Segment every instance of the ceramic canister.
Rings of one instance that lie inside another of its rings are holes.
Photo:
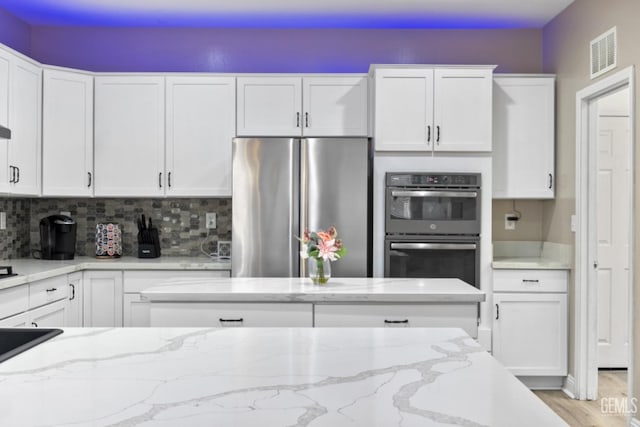
[[[119,224],[115,223],[96,224],[96,257],[105,258],[117,258],[122,256],[122,251],[121,230]]]

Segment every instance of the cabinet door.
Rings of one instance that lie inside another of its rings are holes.
[[[12,60],[10,83],[10,114],[9,121],[12,132],[12,138],[9,144],[9,165],[14,167],[16,172],[14,182],[11,186],[11,193],[26,195],[40,195],[41,171],[41,71],[39,67],[14,56]]]
[[[367,77],[304,77],[303,82],[303,135],[308,136],[367,136],[368,128],[368,100]]]
[[[375,129],[374,134],[376,151],[431,151],[434,136],[433,123],[433,70],[406,69],[396,70],[377,70],[375,76]]]
[[[93,166],[93,77],[82,73],[51,70],[43,70],[43,196],[92,196]]]
[[[164,77],[134,76],[117,77],[109,76],[95,77],[95,196],[163,196],[166,178],[164,174],[164,110],[165,106],[164,87]]]
[[[492,69],[453,69],[436,69],[434,83],[434,103],[435,151],[491,151],[492,147]]]
[[[29,307],[29,285],[27,284],[11,287],[6,289],[0,290],[0,319],[12,316],[18,313],[27,311]]]
[[[231,197],[231,189],[232,139],[235,135],[235,77],[167,77],[166,86],[167,95],[166,116],[167,143],[166,147],[167,161],[166,169],[167,177],[167,195],[180,196],[192,196]]]
[[[67,326],[74,327],[79,327],[83,326],[83,275],[81,271],[67,275],[67,282],[69,287],[68,294],[69,303],[67,320],[68,322]]]
[[[499,293],[494,293],[495,312],[493,328],[493,355],[498,360],[515,375],[528,376],[563,376],[567,374],[568,343],[567,338],[567,303],[566,294],[524,293],[515,294]]]
[[[494,104],[493,111],[494,133],[493,162],[493,197],[512,199],[520,198],[539,199],[554,198],[554,188],[553,184],[555,135],[554,134],[554,76],[538,77],[506,77],[494,77]]]
[[[83,325],[86,327],[114,327],[123,325],[123,283],[121,271],[85,271],[83,277],[84,306],[83,313]]]
[[[68,300],[64,299],[35,309],[28,312],[30,317],[29,321],[31,326],[38,327],[54,327],[58,328],[67,326],[68,322],[67,318],[68,312]]]
[[[10,93],[9,86],[11,59],[10,54],[0,49],[0,126],[9,127],[9,97]],[[8,140],[4,139],[0,139],[0,193],[6,193],[10,191],[9,182],[8,144]]]
[[[237,94],[237,136],[302,136],[302,105],[301,78],[297,77],[238,77],[237,82],[238,87]]]

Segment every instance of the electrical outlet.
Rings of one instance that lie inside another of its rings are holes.
[[[217,214],[214,212],[209,212],[211,213],[206,213],[206,228],[209,229],[216,229],[217,227]]]
[[[516,221],[515,221],[508,219],[513,216],[515,215],[511,213],[507,213],[506,215],[505,213],[505,230],[515,230],[516,226]]]
[[[6,230],[6,212],[0,212],[0,230]]]

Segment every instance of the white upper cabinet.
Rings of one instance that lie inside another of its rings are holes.
[[[262,76],[258,77],[239,77],[237,81],[237,136],[367,136],[368,124],[368,112],[367,103],[368,95],[367,82],[365,76],[327,76],[317,77]]]
[[[382,69],[375,72],[375,150],[380,151],[431,151],[433,147],[434,132],[433,125],[433,70],[427,69]]]
[[[494,106],[493,197],[511,199],[521,198],[534,199],[550,199],[554,197],[554,151],[555,147],[554,128],[554,87],[555,77],[551,75],[524,76],[520,75],[495,75],[494,80]]]
[[[383,68],[374,68],[375,100],[374,114],[375,118],[375,150],[380,151],[492,151],[492,66],[478,67],[432,68],[425,67]]]
[[[42,88],[41,77],[42,73],[41,68],[14,55],[11,59],[9,94],[9,126],[12,132],[12,137],[8,144],[8,158],[10,191],[15,194],[26,195],[40,195],[41,187],[41,100]]]
[[[9,127],[9,84],[11,63],[10,56],[7,52],[0,50],[0,125]],[[8,145],[9,141],[5,139],[0,139],[0,192],[5,193],[10,192],[9,180]]]
[[[434,77],[434,107],[435,151],[491,151],[492,147],[492,69],[474,69],[454,68],[452,69],[436,69]]]
[[[190,77],[166,77],[166,173],[167,179],[166,194],[170,196],[231,196],[232,139],[235,135],[235,77],[216,77],[192,76]]]
[[[304,77],[303,82],[303,135],[323,137],[328,136],[367,136],[368,130],[368,86],[366,77]]]
[[[297,77],[240,77],[236,80],[238,85],[237,108],[237,135],[242,136],[300,136],[302,132],[302,93],[301,79]]]
[[[166,180],[164,171],[165,77],[135,75],[137,76],[97,76],[95,80],[95,196],[132,196],[143,197],[164,195]]]
[[[93,77],[84,73],[68,71],[62,71],[45,69],[43,73],[43,187],[42,191],[44,196],[92,196],[93,190]]]

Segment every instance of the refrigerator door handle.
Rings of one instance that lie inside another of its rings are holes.
[[[305,139],[301,139],[300,146],[301,151],[300,156],[300,213],[299,234],[300,238],[304,237],[304,233],[308,226],[308,203],[309,205],[308,196],[308,141]],[[306,268],[306,262],[299,258],[300,269],[299,272],[301,277],[306,277],[307,273]],[[295,254],[299,257],[298,253]]]

